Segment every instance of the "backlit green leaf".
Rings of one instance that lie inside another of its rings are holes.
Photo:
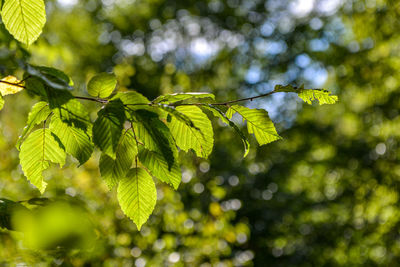
[[[144,170],[140,168],[132,168],[128,173],[124,179],[120,180],[117,191],[117,197],[122,210],[129,218],[131,218],[138,228],[140,230],[142,226],[147,220],[151,214],[154,209],[156,203],[157,197],[157,193],[155,185],[153,180],[151,176]]]
[[[236,112],[240,114],[245,121],[246,119],[249,134],[253,134],[260,145],[268,144],[269,143],[281,139],[281,138],[277,133],[275,127],[273,123],[269,117],[267,111],[260,109],[249,109],[249,108],[237,105],[233,105],[227,113],[231,114]]]
[[[168,164],[168,166],[170,169],[176,160],[177,151],[174,140],[168,127],[161,121],[159,119],[157,114],[150,112],[146,110],[136,110],[134,114],[136,121],[132,125],[137,138],[147,149],[158,152],[165,160]]]
[[[214,100],[215,98],[214,94],[203,92],[192,92],[188,93],[178,93],[163,95],[158,97],[151,102],[156,103],[172,103],[189,99],[194,98],[200,99],[201,98],[210,98]]]
[[[125,105],[131,106],[139,104],[146,104],[150,103],[150,102],[146,97],[139,93],[135,91],[130,91],[126,92],[119,92],[114,96],[113,96],[111,100],[115,100],[119,99]],[[139,105],[137,106],[141,106],[143,105]]]
[[[114,90],[117,84],[117,80],[114,74],[105,73],[101,73],[93,77],[89,82],[87,86],[87,90],[89,94],[95,97],[104,98],[105,98],[111,95],[111,94]]]
[[[3,97],[4,96],[11,94],[14,94],[19,92],[24,89],[24,82],[22,82],[15,77],[16,76],[9,75],[9,76],[2,78],[0,84],[0,93]]]
[[[300,98],[305,102],[308,104],[312,104],[313,99],[314,100],[318,100],[320,105],[327,104],[333,104],[337,102],[339,97],[335,95],[331,95],[331,92],[323,89],[305,89],[303,84],[299,87],[295,87],[291,85],[281,86],[283,85],[276,85],[274,91],[277,92],[292,92],[297,93]]]
[[[241,138],[242,141],[244,146],[245,152],[243,157],[245,157],[248,155],[250,147],[250,144],[247,138],[234,122],[229,119],[227,115],[224,114],[221,110],[214,106],[210,105],[211,106],[202,106],[202,108],[204,108],[212,112],[212,114],[216,117],[220,118],[222,122],[223,122],[228,125],[234,129],[236,133],[238,133]]]
[[[85,163],[90,157],[93,151],[94,147],[87,133],[81,129],[68,124],[64,122],[60,119],[58,115],[54,115],[49,126],[50,130],[58,137],[65,148],[66,152],[70,154],[78,160],[81,165]]]
[[[165,118],[168,115],[175,118],[180,121],[191,127],[197,128],[195,126],[189,117],[182,113],[177,110],[176,107],[172,107],[164,104],[158,104],[157,107],[163,111],[165,111],[163,115],[164,115]]]
[[[105,181],[110,190],[117,184],[120,179],[124,178],[131,167],[134,159],[137,154],[137,146],[133,135],[131,130],[129,130],[123,134],[120,139],[116,151],[116,158],[114,159],[103,153],[100,158],[100,164],[99,162],[100,172],[102,177]]]
[[[51,133],[49,129],[39,129],[30,134],[21,146],[21,150],[19,156],[22,169],[28,180],[43,193],[45,190],[47,183],[43,179],[42,172],[49,167],[50,162],[59,163],[61,168],[64,164],[66,155],[64,151]]]
[[[26,136],[34,127],[36,125],[44,121],[50,116],[51,112],[48,103],[42,101],[37,103],[32,107],[32,109],[30,113],[29,112],[27,124],[24,129],[17,143],[17,148],[20,148],[21,145]]]
[[[204,114],[200,108],[196,106],[179,106],[175,109],[185,115],[192,121],[195,127],[191,127],[182,121],[175,118],[172,118],[171,122],[168,125],[175,140],[178,147],[185,151],[192,149],[195,151],[196,155],[200,157],[207,158],[210,154],[212,152],[214,139],[213,138],[213,129],[210,121],[206,114]]]
[[[147,105],[151,102],[148,99],[141,94],[135,91],[130,91],[128,92],[120,92],[111,98],[111,100],[119,100],[123,103],[126,108],[126,116],[128,119],[132,119],[132,117],[131,112],[132,112],[138,109],[145,109],[150,111],[154,111],[154,108]]]
[[[45,24],[46,20],[45,5],[43,0],[5,0],[3,6],[1,13],[2,20],[7,30],[19,41],[28,45],[32,44],[40,35]]]
[[[86,107],[81,104],[78,100],[74,99],[68,99],[68,101],[53,109],[53,112],[65,123],[76,128],[78,128],[86,132],[91,137],[91,123],[89,114]]]
[[[181,170],[177,161],[176,160],[170,168],[165,159],[157,152],[147,150],[143,149],[139,154],[139,158],[141,163],[148,169],[153,176],[166,183],[170,185],[175,189],[178,189],[181,179]]]
[[[308,104],[312,104],[313,99],[314,100],[318,100],[318,101],[320,105],[327,104],[333,104],[337,102],[339,98],[335,95],[331,95],[331,92],[321,89],[313,89],[315,90],[309,89],[303,89],[298,95],[300,98]]]
[[[93,138],[94,144],[100,148],[100,150],[109,156],[114,160],[116,156],[116,149],[120,138],[122,133],[123,125],[125,120],[125,116],[123,104],[119,100],[110,102],[102,109],[98,113],[98,117],[93,125]]]

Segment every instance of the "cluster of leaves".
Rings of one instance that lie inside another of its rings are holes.
[[[27,123],[17,143],[22,170],[30,182],[43,193],[47,185],[43,177],[43,172],[53,163],[64,166],[67,154],[77,159],[82,166],[91,156],[95,146],[101,151],[99,166],[102,177],[110,189],[117,185],[117,197],[123,212],[134,221],[139,229],[145,223],[155,207],[157,197],[157,193],[153,177],[177,189],[181,181],[181,172],[178,160],[178,149],[185,151],[193,150],[198,157],[207,159],[213,149],[214,135],[210,117],[217,117],[230,126],[238,133],[244,144],[246,157],[249,149],[249,143],[246,136],[232,120],[232,116],[237,113],[246,121],[249,135],[253,133],[260,146],[282,138],[278,134],[267,112],[261,109],[252,109],[234,104],[243,100],[216,103],[214,95],[209,93],[182,93],[163,95],[151,101],[135,91],[113,93],[118,82],[113,74],[101,73],[92,78],[87,85],[87,93],[93,97],[76,97],[69,92],[73,85],[70,78],[62,72],[52,68],[27,65],[25,78],[21,81],[11,75],[0,81],[0,95],[16,93],[23,89],[40,97],[41,101],[35,104],[29,114]],[[337,98],[327,91],[299,88],[278,85],[272,93],[283,92],[295,92],[308,103],[315,99],[324,104],[336,102]],[[86,109],[78,99],[95,101],[102,105],[97,114],[97,119],[92,122]]]
[[[47,186],[42,173],[53,163],[64,166],[67,153],[77,159],[82,166],[91,156],[95,146],[101,151],[99,166],[101,174],[110,189],[117,185],[118,199],[121,207],[125,214],[133,220],[140,229],[154,209],[157,197],[153,176],[177,189],[181,180],[181,173],[178,160],[178,149],[185,151],[193,150],[198,157],[208,158],[213,149],[214,140],[212,124],[209,116],[217,117],[236,131],[242,139],[245,149],[244,157],[248,154],[250,144],[246,137],[232,120],[232,116],[237,113],[246,121],[249,134],[253,134],[260,146],[281,139],[265,110],[249,108],[235,104],[243,100],[215,103],[215,95],[207,93],[170,94],[158,97],[152,101],[135,91],[113,93],[118,82],[113,74],[103,73],[92,78],[87,85],[87,92],[94,98],[84,97],[74,97],[69,91],[73,85],[71,79],[61,71],[46,67],[38,67],[27,65],[25,78],[21,81],[12,76],[5,77],[0,84],[0,110],[4,104],[3,96],[16,93],[25,88],[31,93],[40,97],[41,101],[34,105],[28,117],[28,122],[17,143],[22,170],[30,182],[43,193]],[[32,44],[40,35],[46,20],[44,0],[5,0],[0,12],[6,29],[18,40],[27,45]],[[293,92],[310,105],[314,99],[323,104],[332,104],[337,101],[337,97],[324,90],[315,90],[277,85],[272,93],[281,92]],[[84,99],[98,102],[102,104],[96,120],[92,123],[88,112],[78,99]]]

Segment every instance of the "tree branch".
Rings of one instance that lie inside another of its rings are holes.
[[[78,99],[92,101],[104,104],[110,102],[107,99],[95,98],[79,96],[72,96],[76,99]],[[25,89],[26,89],[26,86],[22,85],[21,83],[30,77],[28,75],[28,77],[18,83],[14,83],[2,80],[0,80],[0,84],[1,83],[18,87]]]
[[[79,99],[84,100],[92,101],[100,103],[105,104],[109,102],[107,99],[98,98],[94,98],[79,96],[74,96],[75,99]]]
[[[250,97],[239,99],[224,102],[212,103],[180,103],[164,104],[171,107],[184,106],[200,106],[204,105],[221,106],[226,106],[230,104],[246,101],[252,101],[256,99],[269,96],[275,93],[277,93],[276,91],[272,91],[261,95]],[[151,102],[147,103],[139,103],[129,104],[125,104],[125,106],[136,106],[140,105],[151,106],[157,106],[161,104],[159,103],[154,103]]]
[[[171,106],[191,105],[210,105],[215,106],[224,105],[224,106],[235,103],[246,101],[252,101],[255,99],[269,96],[277,92],[275,91],[271,91],[271,92],[256,96],[250,97],[234,100],[224,102],[216,103],[197,103],[189,104],[191,103],[177,104],[176,105],[172,104]]]
[[[0,83],[4,83],[5,84],[14,86],[18,87],[23,88],[25,89],[26,87],[20,84],[22,82],[17,83],[7,82],[9,81],[0,80]]]
[[[179,106],[191,105],[198,106],[204,105],[221,106],[221,105],[226,106],[230,104],[247,101],[252,101],[256,99],[269,96],[275,93],[276,93],[276,91],[272,91],[261,95],[250,97],[239,99],[224,102],[214,103],[189,103],[169,104],[168,106],[174,107]],[[80,96],[72,96],[76,99],[78,99],[96,102],[104,104],[108,104],[109,100],[100,98],[95,98]],[[13,83],[2,80],[0,80],[0,83],[2,83],[26,89],[25,85],[21,85],[22,81],[18,83]],[[125,105],[132,105],[130,106],[139,105],[156,106],[159,104],[155,104],[151,102],[147,103],[143,103],[127,104]],[[23,80],[23,81],[27,79],[28,77]]]

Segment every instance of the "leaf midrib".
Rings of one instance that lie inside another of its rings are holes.
[[[25,15],[23,11],[22,5],[22,1],[24,0],[18,0],[19,4],[19,7],[21,11],[21,15],[24,27],[24,31],[25,37],[28,43],[29,43],[29,39],[28,35],[27,31],[28,32],[25,20]]]

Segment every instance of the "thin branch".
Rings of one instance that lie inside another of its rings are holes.
[[[107,99],[95,98],[86,97],[80,96],[74,96],[75,99],[79,99],[84,100],[92,101],[105,104],[109,102]]]
[[[2,83],[18,87],[26,89],[24,88],[27,88],[19,83],[21,82],[17,83],[14,83],[2,80],[0,80],[0,83]]]
[[[256,96],[252,97],[245,98],[241,99],[234,100],[220,103],[211,103],[211,105],[227,105],[239,102],[248,101],[254,101],[252,100],[256,99],[269,96],[277,92],[275,91],[271,91],[271,92]]]
[[[33,77],[31,75],[27,75],[26,77],[21,80],[18,84],[21,84],[27,80]]]
[[[189,105],[196,106],[207,105],[218,106],[222,106],[220,105],[226,106],[230,104],[247,101],[252,101],[256,99],[269,96],[275,93],[276,93],[276,91],[272,91],[261,95],[250,97],[234,100],[224,102],[214,103],[185,103],[171,104],[167,105],[172,107]],[[109,100],[100,98],[95,98],[79,96],[74,96],[75,99],[78,99],[92,101],[104,104],[108,104]],[[23,82],[22,81],[16,84],[2,80],[0,80],[0,83],[2,83],[23,88],[27,88],[19,83]],[[130,106],[140,105],[155,106],[160,105],[150,102],[148,103],[141,103],[129,104],[125,104],[125,106],[132,105]],[[29,76],[28,77],[24,79],[26,80]]]
[[[105,104],[109,102],[107,99],[98,98],[94,98],[79,96],[74,96],[75,99],[78,99],[92,101],[100,103]],[[27,77],[21,81],[17,83],[7,82],[9,81],[0,80],[0,84],[1,83],[18,87],[25,89],[26,89],[26,86],[22,85],[21,83],[27,79],[31,77],[32,76],[29,76]]]
[[[204,105],[221,106],[221,105],[226,106],[230,104],[247,101],[252,101],[256,99],[269,96],[275,93],[277,93],[276,91],[272,91],[261,95],[250,97],[239,99],[224,102],[212,103],[178,103],[166,104],[164,105],[173,107],[182,106],[200,106]],[[151,106],[157,106],[161,104],[159,103],[154,103],[151,102],[147,103],[139,103],[129,104],[125,104],[125,106],[136,106],[140,105]]]

